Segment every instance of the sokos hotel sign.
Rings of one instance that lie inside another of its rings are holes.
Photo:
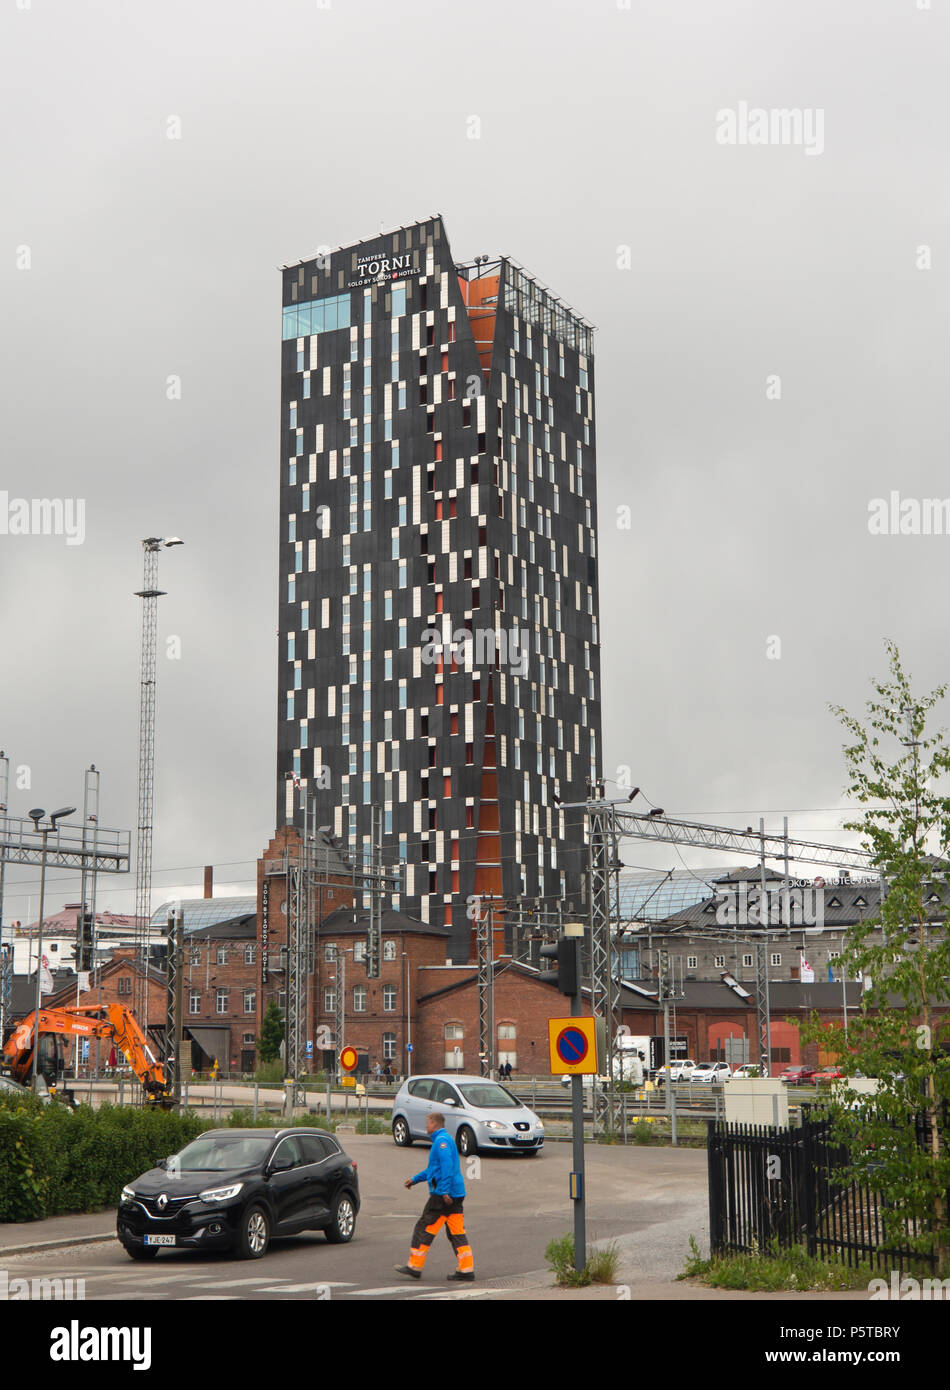
[[[357,257],[356,277],[347,282],[347,288],[361,287],[420,274],[419,268],[412,266],[412,254],[408,252],[401,255],[387,256],[381,252]]]

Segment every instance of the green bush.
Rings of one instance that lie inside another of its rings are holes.
[[[65,1213],[94,1211],[117,1203],[123,1186],[162,1158],[173,1154],[209,1125],[205,1119],[171,1112],[105,1105],[97,1111],[83,1105],[72,1110],[55,1103],[44,1107],[32,1098],[17,1098],[17,1105],[0,1104],[0,1221],[27,1221]]]
[[[283,1062],[278,1058],[259,1062],[256,1070],[253,1075],[253,1079],[260,1083],[272,1084],[282,1084],[285,1078]]]
[[[281,1116],[260,1112],[255,1120],[252,1109],[246,1108],[234,1110],[223,1122],[224,1127],[243,1128],[280,1128],[292,1122],[285,1122]],[[323,1115],[307,1114],[293,1119],[292,1123],[293,1127],[313,1127],[327,1130],[332,1128]]]
[[[368,1134],[372,1135],[389,1134],[391,1126],[391,1117],[384,1117],[377,1114],[370,1114],[365,1118],[360,1118],[355,1125],[355,1133],[360,1134]]]

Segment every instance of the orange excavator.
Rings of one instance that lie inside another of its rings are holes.
[[[58,1038],[65,1036],[107,1040],[121,1052],[144,1087],[149,1104],[167,1106],[173,1102],[162,1065],[156,1059],[135,1017],[126,1006],[118,1004],[93,1005],[40,1010],[38,1030],[35,1011],[17,1025],[4,1045],[2,1055],[3,1071],[21,1084],[29,1086],[33,1065],[33,1054],[38,1032],[40,1051],[37,1071],[55,1085],[62,1067]]]

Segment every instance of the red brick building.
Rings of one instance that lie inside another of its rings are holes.
[[[98,975],[92,977],[93,989],[77,992],[77,977],[73,973],[55,993],[42,996],[45,1008],[65,1008],[95,1004],[123,1004],[130,1008],[133,994],[133,977],[145,974],[144,968],[136,958],[134,947],[115,948],[111,959],[99,968]],[[167,992],[164,973],[151,965],[147,970],[148,1040],[157,1058],[163,1054],[167,1007]],[[94,1070],[98,1058],[99,1070],[103,1069],[109,1061],[110,1046],[104,1040],[98,1047],[94,1040],[90,1045],[90,1068]],[[64,1048],[68,1068],[72,1067],[72,1048],[74,1040],[67,1037]],[[32,1012],[33,1002],[31,997],[26,1013]]]
[[[255,1070],[257,1053],[259,971],[256,914],[252,913],[227,921],[210,924],[186,935],[184,951],[183,990],[183,1021],[186,1043],[191,1040],[191,1066],[194,1071],[208,1071],[217,1063],[219,1073],[242,1074]]]
[[[427,967],[420,972],[416,1035],[418,1044],[413,1066],[413,1071],[481,1073],[479,1054],[477,973],[472,966],[441,965]],[[514,1073],[548,1073],[548,1018],[570,1014],[569,1000],[550,985],[539,981],[537,972],[504,959],[495,965],[494,984],[495,1055],[492,1059],[493,1068],[510,1061]],[[590,1015],[589,1000],[582,999],[582,1013]]]
[[[449,934],[447,928],[427,924],[396,911],[384,910],[381,915],[380,977],[367,979],[365,957],[368,912],[342,908],[321,922],[318,934],[314,975],[311,982],[310,1010],[314,1038],[332,1037],[335,1045],[324,1054],[316,1052],[315,1066],[331,1065],[340,1041],[335,1036],[337,991],[342,978],[345,990],[343,1043],[355,1048],[369,1070],[389,1064],[397,1076],[408,1071],[408,1043],[413,1043],[412,1070],[418,1070],[417,1008],[426,971],[444,965]]]

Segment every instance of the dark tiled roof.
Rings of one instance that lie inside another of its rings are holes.
[[[354,909],[341,906],[322,920],[319,928],[321,936],[344,935],[365,935],[369,925],[369,912],[364,909],[357,909],[354,922]],[[394,909],[384,909],[381,914],[381,930],[384,935],[415,934],[446,937],[450,934],[447,928],[423,922]]]
[[[741,866],[715,878],[712,882],[719,884],[736,883],[740,882],[759,883],[761,879],[761,871],[758,865],[752,866]],[[767,867],[765,873],[766,882],[783,879],[783,875],[779,872]]]
[[[196,929],[188,935],[188,943],[203,940],[238,939],[255,940],[257,933],[257,913],[250,913]]]
[[[824,888],[823,909],[824,928],[839,929],[873,917],[880,902],[880,888],[878,884],[856,884],[847,885],[833,884]],[[701,930],[705,933],[716,930],[732,938],[736,928],[730,923],[718,923],[716,913],[717,906],[727,900],[724,895],[716,895],[653,924],[652,930],[656,934],[666,931],[686,932],[691,929]],[[796,923],[793,916],[792,933],[809,923]],[[811,913],[812,901],[806,897],[804,903],[805,911]],[[750,886],[754,891],[758,885],[750,880]]]

